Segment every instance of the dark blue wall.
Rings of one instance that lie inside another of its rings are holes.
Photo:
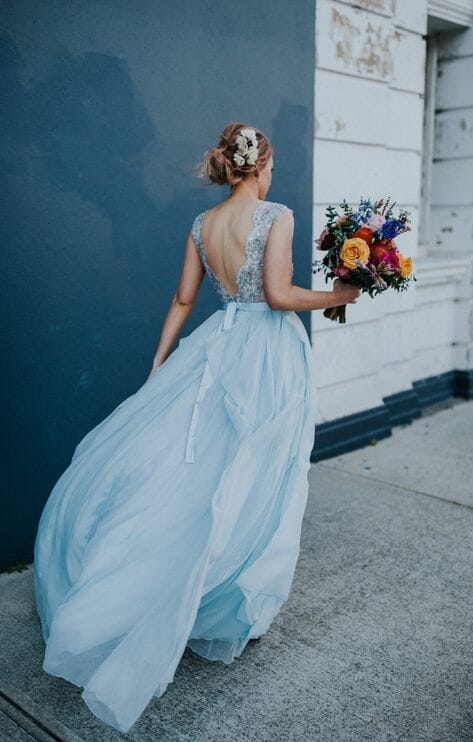
[[[3,397],[3,471],[7,476],[2,495],[0,569],[19,559],[31,560],[38,518],[52,486],[67,464],[79,439],[146,380],[161,326],[180,273],[185,240],[195,214],[228,196],[228,188],[205,187],[191,175],[191,168],[229,120],[240,120],[259,126],[271,137],[275,150],[273,184],[266,198],[287,203],[295,211],[294,282],[310,287],[311,280],[314,0],[262,0],[242,6],[230,1],[139,0],[10,2],[2,3],[1,45],[2,133],[0,140],[2,191],[1,213]],[[187,334],[221,304],[205,279],[196,309],[182,333]],[[309,313],[300,314],[308,329]]]

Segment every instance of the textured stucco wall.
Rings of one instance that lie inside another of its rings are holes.
[[[338,203],[344,198],[354,204],[362,197],[390,196],[413,213],[412,231],[396,240],[402,253],[412,256],[417,280],[406,293],[387,292],[372,300],[365,294],[347,308],[347,325],[334,325],[317,312],[312,314],[312,336],[317,372],[318,424],[383,407],[385,398],[405,393],[407,401],[415,383],[438,383],[434,380],[454,371],[461,385],[470,390],[473,361],[473,322],[471,268],[473,253],[473,123],[472,115],[473,29],[461,30],[462,13],[453,33],[453,24],[434,18],[428,1],[392,0],[316,0],[316,50],[314,176],[314,238],[323,227],[327,203]],[[435,140],[432,150],[423,129],[426,75],[426,34],[433,21],[437,30],[438,74],[435,92]],[[424,195],[420,184],[427,159],[432,176]],[[422,212],[428,226],[419,246],[419,217]],[[313,280],[313,288],[327,288],[320,273]],[[472,2],[464,15],[473,18]],[[462,4],[443,4],[450,9]],[[323,254],[314,249],[314,258]]]
[[[416,259],[420,196],[425,49],[427,1],[412,3],[402,0],[369,0],[359,3],[336,0],[316,0],[316,50],[314,178],[314,234],[319,233],[325,221],[325,210],[328,203],[339,203],[344,197],[353,204],[363,197],[390,196],[412,212],[413,231],[398,240],[399,248]],[[347,308],[347,324],[343,326],[328,321],[320,311],[312,314],[312,333],[317,373],[320,423],[383,405],[383,397],[409,388],[412,380],[410,362],[413,352],[413,340],[409,330],[415,305],[416,286],[404,294],[388,292],[372,300],[365,294]],[[328,288],[319,273],[313,281],[313,288]],[[314,258],[323,255],[314,249]]]

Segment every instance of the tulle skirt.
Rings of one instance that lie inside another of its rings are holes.
[[[223,305],[186,336],[150,378],[78,443],[70,464],[52,490],[41,515],[34,548],[34,584],[37,608],[45,644],[43,670],[83,687],[82,698],[96,716],[121,732],[127,732],[153,698],[163,695],[187,646],[206,659],[230,663],[241,654],[250,639],[263,635],[288,597],[299,552],[301,523],[308,495],[308,472],[314,439],[315,393],[311,345],[302,322],[294,312],[271,309],[266,302],[233,302]]]

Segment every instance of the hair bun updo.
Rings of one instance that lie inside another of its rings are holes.
[[[195,176],[201,178],[208,177],[212,184],[233,186],[252,173],[258,175],[268,162],[273,151],[269,140],[262,131],[247,124],[236,122],[228,123],[221,133],[218,144],[205,151],[202,159],[195,167]],[[250,129],[255,130],[258,155],[255,163],[236,164],[234,156],[239,150],[237,139],[242,129]]]

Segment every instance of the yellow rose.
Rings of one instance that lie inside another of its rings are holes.
[[[345,267],[346,267],[352,270],[359,267],[354,261],[358,259],[365,264],[369,261],[370,251],[368,244],[362,238],[351,238],[345,240],[340,251],[340,257]]]
[[[404,257],[402,254],[398,253],[400,269],[400,273],[403,278],[408,277],[412,271],[412,257]]]

